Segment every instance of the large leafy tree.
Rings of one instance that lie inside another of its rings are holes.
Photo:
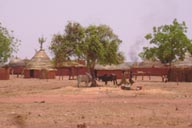
[[[8,58],[10,57],[13,52],[17,52],[18,49],[16,48],[18,48],[19,40],[15,39],[6,28],[1,25],[1,22],[0,24],[0,63],[3,63],[7,62]]]
[[[95,64],[99,63],[100,64],[116,64],[120,63],[124,61],[124,58],[122,53],[118,51],[118,48],[121,42],[117,35],[114,34],[111,28],[106,25],[101,25],[97,26],[93,25],[91,25],[87,27],[85,31],[85,40],[81,42],[78,46],[79,56],[86,60],[87,62],[87,66],[93,74],[92,70],[94,70]]]
[[[167,63],[171,64],[174,61],[180,59],[178,60],[183,60],[187,51],[190,52],[192,51],[192,45],[190,39],[189,40],[186,34],[187,30],[187,27],[185,23],[186,22],[179,23],[176,19],[169,25],[163,25],[159,27],[154,27],[153,29],[153,33],[147,34],[145,37],[149,42],[151,45],[148,47],[144,47],[143,50],[144,50],[141,54],[140,52],[140,57],[147,59],[156,60],[158,60],[162,62],[163,63]]]
[[[50,47],[50,48],[53,52],[55,55],[55,59],[57,62],[57,58],[58,59],[62,61],[67,59],[68,58],[72,57],[76,57],[79,59],[83,59],[87,62],[87,66],[89,70],[93,77],[95,77],[94,74],[94,69],[96,64],[116,64],[120,63],[124,61],[124,57],[122,53],[118,51],[119,46],[121,42],[117,35],[115,35],[110,27],[106,25],[101,25],[97,26],[95,25],[91,25],[87,27],[83,27],[78,23],[73,23],[69,22],[65,29],[65,33],[62,35],[58,34],[53,36],[52,43]],[[92,86],[95,86],[96,84],[93,78],[93,81]],[[59,58],[64,58],[62,59]]]
[[[84,29],[79,23],[75,23],[69,22],[66,26],[63,34],[56,34],[53,36],[51,44],[49,48],[53,53],[55,57],[54,56],[54,61],[56,66],[60,66],[64,61],[69,60],[72,58],[77,57],[77,49],[76,49],[78,44],[83,40],[84,36]]]

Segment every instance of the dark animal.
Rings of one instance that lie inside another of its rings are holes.
[[[81,82],[85,82],[86,86],[88,86],[88,85],[91,81],[92,80],[92,76],[88,73],[84,74],[86,75],[78,75],[77,78],[77,87],[79,87]]]
[[[106,83],[105,84],[106,86],[108,81],[112,81],[114,85],[117,85],[117,78],[116,74],[105,74],[101,76],[98,76],[98,80],[100,81],[101,80]]]

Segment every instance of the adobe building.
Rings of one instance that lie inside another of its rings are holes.
[[[9,75],[9,67],[8,66],[2,67],[0,64],[0,80],[9,80],[10,76]]]
[[[13,58],[12,58],[9,63],[10,70],[10,74],[14,75],[18,75],[16,76],[19,77],[19,75],[23,75],[24,70],[26,65],[24,60],[21,59],[17,57]]]
[[[44,43],[40,42],[41,46],[40,45],[40,50],[35,53],[35,54],[29,62],[27,63],[26,68],[24,71],[24,78],[32,78],[49,79],[55,79],[56,74],[56,70],[50,59],[46,53],[44,49],[42,49],[42,44]]]
[[[163,64],[159,61],[144,60],[143,62],[138,63],[138,64],[133,66],[132,68],[133,74],[135,78],[136,81],[137,79],[137,77],[140,76],[142,77],[142,80],[144,80],[144,76],[147,76],[149,80],[151,80],[151,76],[160,76],[162,79],[162,81],[165,81],[165,79],[168,73],[169,69],[169,67],[167,65]]]

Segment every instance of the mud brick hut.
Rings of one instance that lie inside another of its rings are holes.
[[[10,74],[18,75],[16,76],[19,77],[19,75],[23,75],[24,70],[26,65],[24,60],[21,59],[17,57],[13,58],[12,58],[9,63],[10,70]]]
[[[59,76],[59,80],[61,77],[63,80],[63,76],[69,76],[69,80],[77,79],[76,78],[76,76],[85,74],[87,71],[87,69],[84,61],[68,61],[64,62],[58,66],[57,67],[57,71],[56,75]]]
[[[0,80],[9,80],[9,67],[8,66],[4,66],[4,67],[0,65]]]
[[[56,75],[56,70],[53,65],[50,59],[46,53],[45,50],[41,49],[39,51],[35,53],[35,54],[32,58],[28,63],[25,70],[24,71],[24,78],[32,78],[49,79],[54,79]]]

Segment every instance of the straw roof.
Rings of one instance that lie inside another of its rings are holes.
[[[138,65],[136,66],[141,67],[162,67],[166,66],[159,61],[155,61],[145,60],[142,62],[138,63]]]
[[[130,65],[131,67],[130,63],[126,62],[128,63],[124,63],[116,65],[112,64],[113,65],[101,65],[97,64],[95,67],[96,70],[125,70],[130,69]]]
[[[25,66],[25,64],[24,60],[21,59],[17,57],[13,58],[12,58],[9,63],[10,68],[11,67],[14,67]]]
[[[80,62],[74,61],[66,61],[64,62],[57,67],[85,67],[87,66],[79,63]]]
[[[192,55],[189,53],[185,53],[185,59],[182,61],[176,61],[174,64],[175,67],[191,67],[192,65]]]
[[[40,50],[37,52],[36,53],[28,63],[27,66],[28,69],[35,69],[39,70],[44,69],[52,70],[54,69],[53,66],[54,68],[53,64],[52,64],[50,59],[46,53],[42,48],[41,50]]]

